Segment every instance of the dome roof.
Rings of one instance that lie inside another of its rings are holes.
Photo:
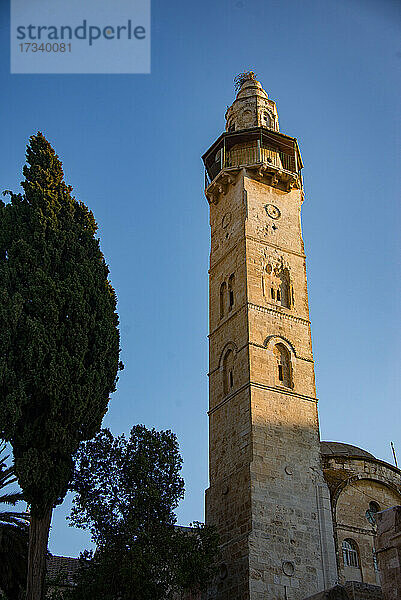
[[[320,442],[321,451],[322,455],[327,456],[333,455],[334,456],[360,457],[367,458],[375,458],[372,454],[356,446],[340,442],[326,441]]]
[[[236,97],[237,99],[249,96],[261,96],[266,99],[269,97],[263,88],[260,82],[255,79],[246,79],[242,84],[238,92]]]

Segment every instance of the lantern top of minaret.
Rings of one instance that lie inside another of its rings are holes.
[[[261,126],[275,131],[279,131],[277,109],[274,101],[270,100],[265,90],[257,79],[253,71],[246,71],[236,76],[234,80],[235,86],[237,93],[236,98],[233,103],[226,111],[226,131],[234,131]]]

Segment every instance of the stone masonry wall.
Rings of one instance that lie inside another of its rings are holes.
[[[206,521],[217,525],[221,536],[222,552],[221,571],[211,595],[221,600],[299,600],[334,584],[336,579],[335,556],[328,498],[320,464],[319,434],[306,282],[306,270],[300,224],[301,190],[284,192],[241,171],[233,182],[210,208],[211,242],[210,278],[210,400],[209,404],[210,486],[206,494]],[[282,344],[289,359],[289,380],[279,381],[276,343]],[[232,306],[221,308],[221,289],[226,290],[234,277]],[[233,387],[227,391],[224,356],[231,351],[230,368],[233,374]],[[286,303],[282,302],[280,291],[283,280],[287,282]],[[270,297],[273,286],[276,294],[275,298]]]
[[[319,432],[307,294],[305,261],[300,223],[301,190],[285,192],[248,176],[245,180],[247,204],[246,238],[249,334],[250,351],[252,437],[253,461],[251,465],[252,503],[252,527],[250,551],[251,597],[256,600],[268,598],[298,600],[336,582],[333,536],[331,532],[331,549],[328,573],[323,574],[322,547],[320,532],[321,526],[330,528],[330,523],[319,524],[317,498],[318,486],[325,487],[320,461]],[[276,270],[286,269],[289,274],[292,297],[291,307],[284,306],[269,294],[269,286],[261,285],[264,274],[269,275],[270,267]],[[284,385],[279,379],[274,347],[277,342],[285,344],[291,356],[291,387]]]
[[[210,326],[209,345],[210,349],[209,366],[209,464],[210,486],[206,493],[206,522],[217,526],[220,535],[222,558],[220,572],[210,596],[223,600],[249,600],[249,584],[248,535],[251,528],[251,507],[250,491],[251,431],[249,381],[249,359],[246,299],[246,265],[244,235],[244,225],[245,207],[242,181],[239,179],[236,185],[232,186],[210,210],[211,242],[210,269]],[[229,349],[233,355],[233,388],[225,392],[224,356]],[[229,306],[229,283],[234,276],[233,293],[233,305]],[[225,284],[224,309],[222,315],[220,291]]]
[[[377,536],[377,551],[379,565],[382,577],[382,587],[384,600],[399,600],[401,597],[401,506],[396,506],[379,513],[377,516],[378,527]]]

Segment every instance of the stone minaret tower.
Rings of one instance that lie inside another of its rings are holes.
[[[210,205],[211,244],[210,265],[210,486],[206,493],[206,522],[217,526],[221,536],[222,564],[210,597],[220,600],[299,600],[336,584],[336,568],[329,497],[320,463],[318,417],[308,304],[304,247],[301,232],[301,206],[304,198],[301,175],[302,161],[296,139],[280,133],[276,106],[251,72],[238,77],[238,95],[226,114],[226,130],[203,156],[206,172],[206,195]]]

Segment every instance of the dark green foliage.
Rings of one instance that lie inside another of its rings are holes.
[[[114,391],[119,362],[119,337],[115,293],[108,280],[108,270],[95,235],[97,227],[92,213],[71,195],[72,188],[64,183],[62,165],[53,149],[42,134],[31,137],[27,152],[27,164],[24,168],[23,195],[11,194],[11,203],[0,202],[0,435],[12,444],[17,477],[33,515],[40,517],[64,498],[72,471],[72,456],[81,441],[92,437],[98,431],[107,408],[110,393]]]
[[[135,425],[128,439],[123,436],[114,438],[108,429],[103,430],[92,440],[81,445],[76,456],[76,469],[71,488],[76,492],[71,519],[73,525],[90,529],[97,548],[96,554],[86,553],[86,563],[81,569],[77,587],[72,593],[73,600],[155,600],[172,598],[177,591],[183,589],[201,590],[213,574],[213,564],[217,548],[217,537],[213,529],[197,524],[190,530],[176,527],[174,511],[184,494],[184,483],[180,475],[181,460],[175,435],[169,431],[159,432]]]
[[[4,455],[5,444],[0,441],[0,588],[7,596],[7,600],[18,600],[25,586],[27,563],[28,535],[28,528],[27,513],[11,511],[5,506],[14,506],[23,499],[21,492],[9,491],[8,486],[16,482],[12,466],[7,465],[8,456]]]

